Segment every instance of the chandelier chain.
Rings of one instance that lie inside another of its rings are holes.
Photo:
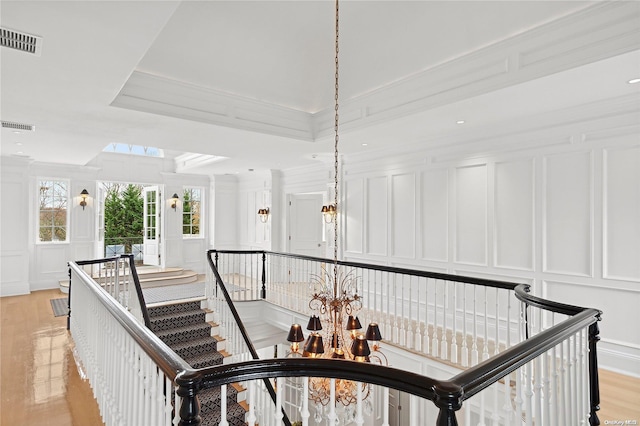
[[[335,31],[335,93],[334,97],[335,103],[335,116],[334,127],[335,135],[334,158],[334,205],[338,213],[338,175],[339,161],[338,157],[339,129],[339,0],[336,0]],[[334,224],[334,285],[337,283],[338,267],[337,263],[338,259],[338,222],[336,216]]]

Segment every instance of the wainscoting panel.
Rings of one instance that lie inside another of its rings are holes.
[[[604,163],[604,248],[604,274],[606,278],[639,281],[640,277],[640,146],[605,150]]]
[[[592,156],[591,152],[575,152],[575,153],[551,155],[544,158],[544,197],[543,201],[544,209],[544,268],[545,272],[582,276],[592,276]]]
[[[43,244],[36,247],[37,256],[40,267],[39,271],[41,275],[58,274],[67,272],[67,261],[74,259],[69,259],[68,250],[70,246],[69,244]]]
[[[364,209],[364,179],[355,179],[345,182],[345,208],[345,225],[346,231],[345,235],[346,241],[345,243],[346,251],[353,253],[363,253],[363,245]]]
[[[392,227],[391,232],[393,244],[392,253],[393,257],[406,258],[415,258],[416,222],[416,175],[413,173],[407,174],[395,175],[391,177],[392,193]]]
[[[440,169],[438,170],[430,170],[422,172],[422,183],[421,204],[422,210],[421,221],[422,239],[421,237],[422,258],[426,260],[447,261],[448,245],[449,191],[448,169]]]
[[[29,286],[29,280],[28,257],[26,253],[22,251],[2,251],[0,255],[0,297],[17,295],[22,294],[28,294],[30,289]]]
[[[456,217],[455,258],[458,263],[486,265],[487,261],[486,249],[487,245],[487,166],[483,164],[456,168]]]
[[[380,177],[373,177],[367,180],[367,216],[366,227],[367,231],[366,235],[367,239],[367,253],[374,255],[387,255],[388,229],[388,181],[386,176]]]
[[[183,266],[196,272],[201,273],[205,273],[206,269],[206,254],[205,238],[199,238],[197,239],[187,239],[183,240]]]
[[[534,164],[531,159],[506,162],[499,162],[495,164],[494,223],[494,252],[495,266],[514,269],[533,270],[534,236]]]
[[[605,287],[587,286],[577,283],[554,281],[544,281],[546,299],[582,306],[598,308],[603,312],[602,321],[598,323],[602,341],[598,344],[606,349],[606,355],[599,349],[599,357],[605,356],[599,363],[636,376],[640,376],[640,347],[630,341],[630,336],[637,335],[637,326],[640,322],[640,288],[632,291],[613,289]]]

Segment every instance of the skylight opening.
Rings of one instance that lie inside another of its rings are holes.
[[[120,143],[111,143],[104,148],[102,152],[108,152],[128,154],[163,158],[164,156],[163,150],[155,147],[152,147],[136,145]]]

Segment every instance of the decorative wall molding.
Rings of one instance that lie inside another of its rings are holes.
[[[114,100],[110,105],[141,111],[206,123],[255,131],[309,141],[313,140],[311,118],[311,114],[265,102],[190,84],[138,71],[134,71]]]
[[[600,2],[590,7],[444,63],[352,99],[340,101],[341,128],[346,131],[358,129],[434,108],[524,82],[636,50],[640,48],[640,9],[635,2]],[[115,106],[213,124],[309,141],[321,139],[330,135],[333,129],[333,106],[313,114],[208,88],[192,85],[135,70],[111,104]]]

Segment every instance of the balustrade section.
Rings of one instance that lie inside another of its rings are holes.
[[[73,286],[73,296],[71,300],[71,309],[73,313],[70,320],[70,331],[75,344],[75,354],[83,369],[85,375],[90,382],[104,422],[108,425],[171,425],[173,421],[173,405],[175,369],[165,366],[163,371],[149,353],[151,348],[140,345],[140,338],[150,337],[151,332],[138,325],[138,320],[113,298],[109,304],[104,287],[85,285],[93,280],[74,263],[70,264]],[[131,333],[131,325],[137,326],[138,340]],[[122,317],[129,319],[128,324],[124,324],[117,319]],[[163,351],[171,351],[166,346]]]
[[[518,301],[513,291],[517,284],[394,268],[377,269],[372,265],[338,262],[342,275],[351,277],[356,285],[353,291],[359,295],[362,307],[358,314],[363,324],[378,323],[383,334],[385,341],[448,363],[465,368],[476,365],[480,362],[521,341],[518,331],[520,314]],[[332,273],[333,263],[317,259],[274,253],[268,253],[266,266],[267,272],[267,301],[305,315],[310,315],[309,299],[318,283],[327,282],[326,275]]]

